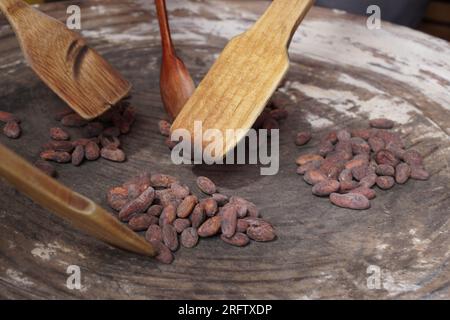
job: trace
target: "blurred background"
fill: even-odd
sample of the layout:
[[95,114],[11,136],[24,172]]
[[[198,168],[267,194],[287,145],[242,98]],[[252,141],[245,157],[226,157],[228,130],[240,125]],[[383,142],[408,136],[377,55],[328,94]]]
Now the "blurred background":
[[[378,5],[381,9],[382,19],[420,30],[427,33],[450,41],[450,0],[316,0],[316,5],[325,7],[338,9],[361,15],[366,15],[366,10],[369,5]],[[28,0],[29,3],[39,3],[57,1],[62,0]]]

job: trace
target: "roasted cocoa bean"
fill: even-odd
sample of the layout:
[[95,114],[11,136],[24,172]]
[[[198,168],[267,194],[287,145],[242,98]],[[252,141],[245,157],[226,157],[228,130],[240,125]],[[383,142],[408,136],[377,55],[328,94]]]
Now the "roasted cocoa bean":
[[222,216],[221,226],[222,234],[226,237],[231,237],[235,234],[237,225],[237,211],[236,206],[232,204],[227,204],[224,208]]
[[354,178],[359,181],[361,180],[369,174],[368,167],[368,165],[366,164],[354,168],[352,169],[352,173]]
[[353,189],[348,193],[356,194],[360,194],[364,196],[368,199],[371,200],[375,198],[376,197],[376,193],[373,189],[367,188],[363,186],[360,186],[360,187]]
[[163,210],[163,207],[160,205],[151,205],[147,211],[147,214],[151,216],[160,217],[161,214]]
[[381,164],[376,167],[376,174],[382,176],[394,176],[395,174],[395,169],[393,166],[385,164]]
[[363,166],[367,166],[368,164],[368,160],[364,159],[357,158],[359,159],[355,159],[351,160],[345,164],[345,168],[351,170],[357,167]]
[[82,127],[88,124],[88,121],[82,118],[82,117],[75,113],[74,113],[66,115],[62,118],[61,122],[64,126],[69,127]]
[[179,248],[178,234],[174,226],[169,224],[166,224],[162,226],[162,230],[163,242],[171,251],[175,251]]
[[188,219],[182,219],[178,218],[173,222],[173,226],[174,226],[177,232],[177,233],[181,234],[185,229],[191,226],[191,221]]
[[343,129],[345,130],[339,130],[337,133],[337,137],[338,141],[343,141],[350,140],[351,138],[351,133],[347,130]]
[[274,240],[276,237],[275,231],[273,227],[269,223],[265,222],[262,222],[258,224],[252,224],[251,222],[247,230],[247,235],[249,238],[258,242],[266,242]]
[[365,140],[361,138],[354,137],[350,139],[353,154],[370,154],[371,147],[369,145]]
[[98,137],[94,138],[86,139],[88,138],[82,138],[75,140],[72,142],[72,146],[75,147],[79,145],[81,145],[85,147],[88,143],[93,142],[98,144],[100,141]]
[[331,161],[327,158],[322,164],[319,170],[321,172],[329,179],[334,180],[338,179],[339,174],[344,170],[344,161]]
[[70,139],[70,135],[66,131],[61,128],[57,127],[55,127],[50,129],[50,138],[54,140],[61,141],[66,141]]
[[278,108],[270,111],[270,116],[274,119],[278,121],[284,120],[288,118],[289,114],[287,110],[283,108]]
[[34,165],[37,168],[46,174],[51,177],[55,177],[56,175],[56,170],[53,165],[52,165],[47,161],[41,160],[37,160]]
[[136,198],[151,186],[150,175],[148,172],[142,172],[123,184],[123,187],[127,189],[129,199],[132,200]]
[[375,136],[370,138],[369,138],[368,142],[372,150],[372,151],[376,153],[385,148],[385,142],[380,138]]
[[304,175],[308,170],[319,169],[321,166],[323,162],[324,161],[320,161],[314,160],[316,161],[312,161],[298,167],[297,170],[297,174],[302,175]]
[[323,141],[319,144],[318,151],[319,155],[320,155],[324,157],[331,152],[334,151],[334,145],[329,141]]
[[315,195],[320,196],[327,196],[331,194],[332,193],[337,192],[340,188],[340,184],[338,181],[334,180],[325,180],[314,185],[312,189],[312,193]]
[[411,172],[410,176],[411,178],[416,180],[420,180],[424,181],[429,179],[430,177],[430,175],[428,171],[422,167],[418,166],[411,166]]
[[390,144],[394,144],[398,147],[400,148],[404,148],[404,144],[399,134],[385,130],[379,130],[376,132],[376,136],[384,140],[386,146]]
[[126,160],[126,156],[124,152],[121,149],[109,147],[107,148],[102,148],[101,151],[101,157],[107,160],[115,162],[123,162]]
[[[259,215],[259,211],[256,205],[252,202],[248,200],[241,197],[234,196],[230,198],[230,203],[236,205],[239,211],[239,207],[246,207],[247,211],[247,215],[250,217],[258,217]],[[242,212],[241,215],[243,214]]]
[[81,145],[77,145],[79,146],[76,146],[72,154],[72,158],[71,161],[74,166],[80,166],[83,161],[85,157],[85,148]]
[[304,176],[304,179],[308,184],[313,185],[314,185],[320,182],[324,181],[328,179],[326,175],[320,171],[318,170],[310,170],[306,172]]
[[120,136],[121,134],[120,130],[116,127],[110,127],[103,130],[102,135],[105,137],[116,137],[116,138]]
[[177,216],[180,218],[187,218],[192,212],[194,208],[198,202],[198,200],[196,196],[191,195],[187,197],[180,203],[180,204],[177,209]]
[[89,138],[97,137],[97,136],[101,135],[104,129],[104,125],[102,123],[98,122],[91,122],[87,124],[83,130],[84,137]]
[[158,223],[158,218],[153,216],[150,216],[146,214],[137,214],[131,218],[128,224],[130,228],[134,231],[138,232],[140,231],[144,231],[148,229],[150,225],[153,225]]
[[384,118],[380,118],[371,120],[370,121],[369,123],[372,128],[383,129],[391,129],[394,127],[395,123],[391,120]]
[[411,173],[411,169],[409,165],[405,163],[401,163],[399,164],[398,164],[395,170],[395,179],[396,183],[401,184],[403,184],[407,182],[410,177]]
[[377,175],[372,173],[372,174],[367,175],[367,176],[360,180],[359,186],[367,188],[369,188],[373,187],[376,183]]
[[153,174],[151,177],[151,183],[153,187],[160,188],[169,188],[172,183],[175,183],[179,181],[174,177],[169,175],[161,174]]
[[306,154],[299,156],[296,160],[297,165],[301,166],[304,165],[309,162],[314,161],[323,161],[324,159],[323,157],[317,154]]
[[17,139],[20,137],[21,133],[21,128],[19,124],[17,122],[13,121],[10,121],[6,123],[3,129],[3,132],[5,136],[11,139]]
[[336,144],[335,151],[336,153],[331,156],[335,156],[333,157],[339,156],[341,159],[348,160],[352,159],[353,155],[351,140],[342,140],[344,141],[340,141]]
[[155,195],[155,191],[151,186],[135,199],[127,203],[121,210],[119,214],[119,218],[123,221],[128,221],[133,214],[142,213],[146,211],[152,203]]
[[218,205],[216,201],[212,198],[207,198],[209,199],[202,200],[201,203],[205,212],[208,217],[212,217],[213,216],[217,213],[218,209]]
[[71,155],[67,152],[59,152],[51,150],[47,150],[49,151],[44,151],[40,153],[40,158],[44,160],[51,161],[59,163],[66,163],[71,162]]
[[399,162],[399,161],[393,153],[387,150],[382,150],[378,152],[375,157],[376,162],[380,165],[383,164],[389,165],[393,167],[396,167]]
[[68,141],[51,141],[43,145],[43,149],[46,150],[51,150],[61,152],[67,152],[69,153],[73,151],[75,147],[75,146],[72,142]]
[[337,136],[337,132],[336,131],[332,131],[328,133],[320,140],[323,141],[328,141],[332,143],[332,144],[336,144],[336,143],[338,140]]
[[381,189],[386,190],[390,189],[394,186],[395,182],[394,178],[390,176],[379,176],[376,181],[377,186]]
[[0,122],[6,123],[5,124],[9,122],[13,122],[20,123],[20,120],[13,114],[8,112],[2,111],[0,111]]
[[94,142],[90,142],[86,145],[85,150],[85,158],[90,161],[94,161],[98,159],[100,156],[100,150],[99,146],[95,143]]
[[222,194],[216,193],[212,195],[212,198],[217,202],[218,206],[224,206],[229,201],[228,197]]
[[203,224],[206,219],[206,214],[202,205],[201,204],[197,204],[194,209],[192,213],[189,218],[190,218],[192,226],[192,227],[197,228],[198,228]]
[[345,194],[332,193],[330,196],[330,201],[335,205],[344,208],[352,209],[357,210],[364,210],[370,208],[370,202],[364,195],[360,194],[353,193]]
[[164,120],[160,120],[158,123],[159,131],[162,136],[170,137],[170,131],[171,125],[168,121]]
[[146,232],[145,236],[146,240],[150,242],[153,241],[163,241],[162,234],[162,230],[160,226],[155,224],[151,224],[153,225],[150,225]]
[[127,189],[123,187],[115,187],[111,189],[110,189],[107,194],[107,201],[110,207],[117,211],[119,211],[129,202]]
[[161,227],[166,224],[171,224],[175,221],[177,216],[176,213],[176,209],[175,205],[171,204],[167,205],[169,206],[164,207],[164,209],[163,209],[159,219],[159,224]]
[[56,121],[60,121],[66,116],[74,113],[73,109],[72,109],[69,107],[64,107],[55,113],[54,118]]
[[373,137],[373,131],[370,129],[356,129],[351,131],[351,136],[354,137],[363,138],[361,139],[368,140],[372,135]]
[[181,201],[175,197],[170,189],[165,189],[163,190],[156,190],[155,195],[155,199],[164,207],[168,206],[170,204],[176,205],[174,206],[177,207]]
[[312,138],[312,135],[310,131],[304,131],[297,133],[297,135],[295,141],[296,145],[299,146],[303,146],[307,144]]
[[279,130],[280,127],[278,121],[275,119],[271,117],[269,117],[265,119],[263,125],[262,124],[262,129],[264,129],[268,131],[268,136],[271,136],[272,132],[272,130]]
[[118,148],[121,146],[121,142],[119,138],[118,137],[101,135],[99,136],[100,142],[100,144],[105,148],[117,149]]
[[206,177],[201,176],[197,178],[197,185],[200,190],[204,193],[210,195],[216,193],[217,189],[215,184],[210,179]]
[[172,193],[177,199],[182,200],[188,196],[190,195],[190,188],[177,182],[171,184],[170,189]]
[[411,166],[414,166],[419,167],[423,166],[423,158],[421,154],[415,150],[407,150],[403,155],[403,160],[408,164]]
[[183,247],[187,248],[191,248],[195,247],[198,243],[199,239],[198,233],[196,229],[191,227],[184,230],[181,235],[181,243]]
[[243,247],[249,244],[250,240],[248,236],[246,234],[242,233],[236,233],[231,237],[226,237],[226,236],[222,234],[221,237],[221,239],[226,243],[235,246],[239,247]]
[[245,233],[246,233],[247,230],[249,226],[249,222],[244,219],[238,219],[237,221],[236,232]]
[[221,216],[217,215],[208,219],[199,227],[198,231],[198,235],[201,237],[210,237],[215,235],[218,234],[221,228],[221,220],[222,220]]
[[174,258],[173,254],[167,246],[165,245],[160,241],[150,241],[150,242],[157,252],[157,255],[154,257],[160,262],[166,264],[170,264],[173,262]]

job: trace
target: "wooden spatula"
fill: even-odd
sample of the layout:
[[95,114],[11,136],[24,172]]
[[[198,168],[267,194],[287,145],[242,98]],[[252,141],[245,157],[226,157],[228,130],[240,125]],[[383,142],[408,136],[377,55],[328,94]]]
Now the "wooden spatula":
[[100,115],[127,95],[131,88],[130,83],[123,79],[119,73],[95,51],[87,46],[86,42],[76,33],[70,30],[62,23],[36,10],[21,0],[0,0],[0,8],[11,24],[17,36],[23,52],[29,64],[41,79],[61,98],[79,114],[84,118],[91,119]]
[[3,177],[19,190],[28,196],[37,203],[61,217],[69,221],[80,230],[101,240],[123,249],[140,254],[150,256],[154,256],[156,252],[150,243],[147,242],[118,221],[110,214],[91,200],[74,192],[43,173],[16,154],[0,144],[0,177]]
[[195,90],[195,85],[192,78],[189,73],[182,60],[177,56],[172,42],[166,7],[165,0],[155,0],[161,36],[163,53],[160,78],[160,85],[161,95],[165,109],[171,117],[174,120]]
[[[179,114],[174,123],[171,130],[186,129],[190,131],[192,137],[194,137],[194,121],[202,121],[203,132],[209,129],[219,129],[225,138],[226,129],[242,129],[236,140],[228,139],[224,141],[223,154],[214,156],[222,156],[232,149],[245,135],[245,131],[251,128],[288,70],[289,62],[287,50],[293,35],[295,31],[313,3],[313,0],[274,0],[265,13],[251,29],[231,40]],[[203,141],[205,147],[210,141]]]

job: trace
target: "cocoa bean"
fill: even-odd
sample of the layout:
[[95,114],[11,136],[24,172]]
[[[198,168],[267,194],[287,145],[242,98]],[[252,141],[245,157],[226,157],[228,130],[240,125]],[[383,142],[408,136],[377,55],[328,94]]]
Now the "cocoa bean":
[[271,136],[273,130],[279,130],[279,124],[277,120],[271,117],[267,117],[269,118],[266,118],[262,126],[262,129],[264,129],[268,131],[268,136]]
[[361,180],[369,174],[368,169],[368,165],[366,164],[364,165],[363,165],[356,167],[352,169],[352,173],[354,178],[359,181]]
[[140,231],[144,231],[148,229],[150,225],[154,225],[158,223],[158,218],[153,216],[150,216],[146,214],[137,214],[131,218],[128,224],[130,228],[134,231],[138,232]]
[[173,226],[174,226],[177,232],[177,233],[181,234],[185,229],[191,226],[191,221],[188,219],[182,219],[178,218],[173,222]]
[[389,142],[388,144],[387,142],[385,149],[391,152],[399,159],[403,159],[404,155],[406,151],[397,144],[394,142]]
[[161,214],[163,210],[163,207],[160,205],[151,205],[147,211],[147,214],[151,216],[160,217]]
[[319,169],[321,166],[323,162],[321,159],[320,161],[314,160],[316,161],[312,161],[298,167],[297,170],[297,174],[302,175],[304,175],[308,170]]
[[338,141],[343,141],[350,140],[351,138],[351,133],[347,130],[343,129],[345,130],[339,130],[337,133],[337,137]]
[[60,121],[66,116],[74,113],[73,109],[70,108],[70,107],[66,107],[59,110],[59,111],[55,113],[54,118],[56,121]]
[[[252,202],[241,197],[234,196],[230,198],[230,203],[236,205],[239,211],[239,207],[246,207],[247,211],[247,215],[251,217],[258,217],[259,215],[259,211],[256,205]],[[241,216],[245,213],[241,212]]]
[[187,218],[192,212],[194,208],[198,202],[198,200],[196,196],[191,195],[191,196],[186,197],[180,204],[177,209],[177,216],[180,218]]
[[102,148],[101,151],[101,157],[107,160],[115,162],[123,162],[126,160],[126,156],[124,152],[121,149],[109,147],[107,148]]
[[394,127],[395,123],[391,120],[384,118],[380,118],[371,120],[370,121],[369,123],[372,128],[383,129],[391,129]]
[[416,180],[420,180],[424,181],[429,179],[430,177],[430,175],[428,171],[422,167],[418,166],[411,166],[411,172],[410,176],[411,178]]
[[198,243],[199,239],[198,233],[196,229],[191,227],[184,230],[181,235],[181,243],[183,247],[187,248],[191,248],[195,247]]
[[169,175],[161,174],[153,174],[151,177],[151,183],[153,187],[160,188],[169,188],[172,183],[178,182],[178,180],[174,177]]
[[236,233],[231,237],[226,237],[226,236],[222,234],[221,237],[221,239],[226,243],[235,246],[239,247],[243,247],[249,244],[250,240],[248,236],[246,234],[242,233]]
[[0,111],[0,122],[6,123],[5,124],[9,122],[13,122],[20,123],[20,120],[13,114],[8,112],[2,111]]
[[160,262],[166,264],[170,264],[173,262],[174,258],[173,254],[167,246],[165,245],[160,241],[150,241],[150,242],[157,252],[157,255],[154,257]]
[[337,156],[338,154],[341,159],[350,160],[353,156],[353,154],[351,140],[342,140],[344,141],[339,141],[336,145],[335,150]]
[[163,190],[157,190],[155,193],[155,199],[164,207],[169,206],[167,205],[172,204],[176,206],[177,208],[180,203],[180,201],[175,197],[170,189],[167,189]]
[[99,146],[95,143],[93,142],[89,142],[84,149],[85,149],[85,158],[90,161],[93,161],[97,160],[100,156],[100,150]]
[[206,177],[201,176],[199,177],[198,177],[196,182],[199,189],[204,193],[210,195],[214,194],[217,190],[216,186],[210,179]]
[[380,130],[376,132],[376,136],[384,140],[386,146],[390,144],[394,144],[398,147],[400,148],[404,148],[404,144],[399,134],[385,130]]
[[250,223],[250,225],[247,230],[247,235],[249,238],[258,242],[266,242],[274,240],[276,237],[275,231],[273,227],[268,223],[267,222],[263,222],[258,224],[254,224]]
[[376,154],[375,159],[378,165],[384,164],[389,165],[393,167],[396,167],[399,162],[399,161],[393,153],[387,150],[381,150]]
[[364,166],[364,165],[367,166],[368,164],[368,160],[358,158],[360,159],[355,159],[351,160],[345,164],[345,168],[351,170],[357,167]]
[[17,139],[20,137],[21,133],[21,129],[20,125],[17,122],[13,121],[9,121],[11,122],[7,122],[3,129],[3,132],[5,136],[11,139]]
[[192,227],[197,228],[199,228],[203,223],[206,219],[206,215],[203,207],[201,204],[197,204],[194,209],[192,213],[189,218],[190,218],[192,226]]
[[246,233],[247,229],[248,229],[249,225],[248,221],[247,221],[243,219],[238,219],[237,221],[236,232],[241,233]]
[[133,214],[142,213],[146,211],[152,203],[154,199],[155,194],[155,190],[151,186],[135,199],[129,202],[123,207],[119,213],[119,218],[123,221],[128,221]]
[[142,172],[123,184],[123,186],[128,192],[128,197],[130,200],[134,200],[136,198],[151,186],[150,175],[148,172]]
[[354,137],[363,138],[361,139],[367,140],[373,135],[373,131],[370,129],[356,129],[351,131],[351,136]]
[[87,124],[83,130],[84,134],[84,137],[89,138],[97,137],[98,136],[102,133],[104,129],[104,125],[102,123],[98,122],[91,122]]
[[167,205],[169,206],[164,207],[161,214],[159,218],[159,224],[161,227],[165,225],[166,224],[171,224],[175,221],[177,216],[176,213],[176,207],[172,204]]
[[390,189],[394,186],[395,182],[394,178],[389,176],[379,176],[376,181],[377,186],[381,189],[386,190]]
[[338,181],[334,180],[325,180],[314,185],[312,189],[312,193],[315,195],[320,196],[326,196],[330,195],[330,194],[338,191],[340,187],[340,183]]
[[217,202],[218,206],[224,206],[229,201],[228,197],[222,194],[216,193],[212,195],[212,198]]
[[372,150],[372,151],[376,153],[385,148],[385,144],[384,140],[378,137],[374,136],[374,137],[369,138],[368,142]]
[[72,142],[68,141],[51,141],[43,145],[43,149],[46,150],[51,150],[59,152],[67,152],[69,153],[73,151],[75,147],[75,146]]
[[118,137],[101,135],[99,136],[100,142],[100,144],[105,148],[117,149],[118,148],[121,146],[121,142],[119,138]]
[[58,127],[55,127],[50,129],[50,138],[54,140],[61,141],[66,141],[70,139],[70,135],[64,130],[63,129]]
[[414,166],[419,167],[423,166],[423,158],[421,154],[415,150],[407,150],[403,155],[403,160],[408,164],[411,166]]
[[83,161],[85,157],[85,148],[81,145],[77,145],[79,146],[76,146],[72,154],[72,158],[71,161],[74,166],[80,166]]
[[190,188],[177,182],[171,184],[170,189],[175,198],[182,200],[186,198],[186,197],[190,195]]
[[360,187],[353,189],[348,193],[356,194],[360,194],[366,197],[367,199],[371,200],[375,198],[376,196],[376,192],[372,189],[362,186],[361,185]]
[[407,182],[407,181],[410,177],[411,173],[411,169],[409,165],[405,163],[402,163],[398,164],[395,170],[395,179],[396,183],[401,184],[403,184]]
[[283,108],[278,108],[270,111],[270,116],[274,119],[278,121],[284,120],[288,118],[289,114],[287,110]]
[[102,135],[105,137],[116,137],[116,138],[120,136],[121,134],[120,129],[116,127],[110,127],[103,130]]
[[88,143],[93,142],[98,144],[100,141],[98,137],[96,138],[91,138],[89,139],[85,138],[81,138],[73,141],[72,143],[72,147],[74,148],[79,145],[81,145],[85,147]]
[[360,180],[359,186],[367,188],[369,188],[373,187],[376,183],[377,175],[375,174],[370,174]]
[[218,234],[221,228],[221,222],[222,218],[217,215],[208,219],[199,227],[198,231],[198,235],[201,237],[210,237],[215,235]]
[[319,155],[323,156],[323,157],[330,153],[330,152],[334,151],[334,145],[329,141],[323,141],[319,144],[318,151]]
[[117,211],[119,211],[129,202],[128,195],[128,190],[123,187],[115,187],[111,189],[110,189],[107,194],[107,201],[110,207]]
[[306,172],[304,176],[304,179],[308,184],[313,185],[314,185],[320,182],[324,181],[328,179],[326,175],[320,171],[318,170],[310,170]]
[[338,177],[342,170],[344,170],[344,161],[331,161],[330,159],[326,159],[322,164],[319,170],[329,179],[334,180],[338,179]]
[[51,150],[47,150],[49,151],[45,151],[41,152],[40,157],[40,158],[44,160],[51,161],[59,163],[67,163],[71,161],[71,155],[67,152],[59,152]]
[[162,136],[170,137],[170,131],[171,125],[168,121],[164,120],[160,120],[158,123],[159,131]]
[[311,132],[307,131],[303,131],[298,133],[297,134],[295,141],[295,142],[297,146],[303,146],[307,144],[312,138],[312,136]]
[[337,132],[336,131],[332,131],[328,133],[320,140],[323,141],[327,141],[333,143],[331,144],[335,144],[338,140],[337,136]]
[[364,139],[356,137],[354,137],[350,139],[353,154],[361,154],[361,153],[365,154],[369,154],[371,149],[371,148],[367,142]]
[[213,216],[217,213],[218,209],[218,205],[216,201],[212,198],[207,198],[209,199],[202,200],[201,205],[202,205],[205,212],[208,217],[212,217]]
[[88,121],[82,118],[82,117],[75,113],[74,113],[66,115],[62,118],[61,122],[64,126],[69,127],[82,127],[88,124]]
[[41,160],[37,160],[34,165],[37,168],[46,174],[51,177],[55,177],[56,175],[56,170],[53,165],[52,165],[47,161]]
[[297,166],[298,165],[300,166],[304,165],[309,162],[317,160],[318,161],[323,161],[324,159],[323,157],[317,154],[305,154],[300,156],[296,159]]
[[145,237],[148,242],[157,241],[163,241],[162,234],[162,230],[160,226],[155,224],[151,224],[146,232]]
[[163,242],[171,251],[175,251],[179,248],[178,234],[174,226],[169,224],[166,224],[162,226],[162,232]]
[[376,167],[376,174],[382,176],[394,176],[395,174],[395,169],[393,166],[385,164],[381,164]]
[[356,210],[364,210],[370,208],[370,202],[364,195],[360,194],[352,193],[344,194],[332,193],[330,196],[330,201],[335,205],[340,207],[345,208]]
[[226,237],[231,237],[235,234],[237,225],[237,210],[235,205],[229,204],[224,207],[224,210],[222,216],[221,226],[222,234]]

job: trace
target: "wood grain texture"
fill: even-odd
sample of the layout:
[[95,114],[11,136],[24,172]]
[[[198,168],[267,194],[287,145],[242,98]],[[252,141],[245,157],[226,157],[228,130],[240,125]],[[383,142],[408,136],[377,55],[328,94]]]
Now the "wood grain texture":
[[[255,243],[243,249],[228,246],[219,239],[202,240],[198,248],[179,250],[173,265],[164,266],[149,259],[120,251],[79,233],[62,220],[43,210],[5,183],[0,182],[0,298],[111,298],[115,299],[164,298],[290,298],[294,299],[359,298],[401,298],[442,299],[450,297],[450,219],[449,215],[450,111],[450,47],[448,43],[408,29],[383,22],[383,30],[367,31],[364,18],[314,7],[292,41],[290,50],[291,66],[282,89],[291,96],[290,117],[281,126],[280,149],[281,157],[279,174],[272,177],[260,177],[258,166],[174,166],[157,128],[157,122],[166,115],[159,94],[160,39],[156,16],[151,1],[82,1],[83,36],[133,83],[133,104],[138,108],[139,118],[130,135],[124,139],[124,148],[129,157],[127,165],[101,161],[85,164],[79,168],[58,165],[60,181],[106,207],[105,191],[144,169],[174,174],[195,189],[193,182],[198,175],[210,176],[226,194],[246,196],[259,206],[264,217],[274,223],[279,239],[269,244]],[[411,181],[388,192],[378,191],[371,210],[358,212],[333,207],[327,200],[314,197],[310,188],[295,173],[295,159],[299,154],[313,150],[323,133],[334,128],[366,126],[368,118],[387,116],[402,124],[399,131],[408,144],[426,155],[425,164],[433,175],[428,182]],[[230,38],[246,30],[263,14],[269,2],[253,1],[193,1],[172,0],[168,3],[175,46],[198,84]],[[55,124],[51,114],[65,105],[26,66],[11,29],[1,20],[0,89],[0,109],[14,112],[23,118],[23,138],[13,142],[0,135],[0,141],[31,161],[36,159],[41,144],[47,141],[48,129]],[[66,289],[67,265],[80,265],[82,273],[82,291],[74,291]],[[378,265],[383,271],[382,290],[369,290],[366,285],[368,265]],[[310,128],[315,136],[309,146],[300,149],[293,144],[296,131]],[[65,19],[66,2],[41,6],[45,12],[60,19]]]
[[[264,14],[251,29],[233,38],[226,46],[207,74],[175,120],[171,129],[172,132],[179,129],[187,129],[194,140],[195,134],[195,122],[200,121],[204,132],[210,129],[218,130],[222,133],[222,137],[227,137],[226,130],[234,130],[236,139],[224,139],[220,145],[224,147],[220,154],[212,155],[219,158],[231,151],[253,125],[261,113],[288,70],[289,64],[287,48],[292,36],[312,5],[313,0],[294,0],[290,1],[274,0]],[[205,148],[211,141],[205,138],[203,144]]]
[[68,29],[66,25],[36,10],[21,0],[1,0],[0,5],[1,11],[5,14],[15,31],[25,57],[30,65],[39,77],[57,94],[84,118],[89,119],[96,118],[129,94],[131,88],[129,83],[106,61],[94,50],[88,47],[87,42],[76,33]]

